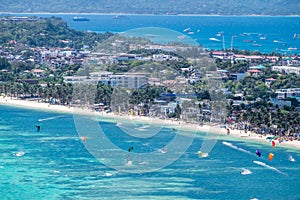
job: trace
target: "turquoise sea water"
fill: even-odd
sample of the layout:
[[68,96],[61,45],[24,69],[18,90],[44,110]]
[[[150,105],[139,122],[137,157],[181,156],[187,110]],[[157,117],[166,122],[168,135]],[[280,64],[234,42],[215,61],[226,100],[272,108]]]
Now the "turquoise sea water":
[[[67,22],[70,27],[78,30],[102,32],[125,32],[134,29],[146,27],[156,27],[170,29],[181,33],[193,39],[205,48],[214,49],[223,49],[222,37],[218,33],[223,32],[225,44],[225,48],[231,48],[231,39],[234,35],[232,47],[243,50],[256,50],[267,53],[274,52],[285,54],[299,54],[300,50],[300,38],[292,39],[295,33],[300,35],[300,16],[180,16],[158,15],[118,15],[118,18],[114,15],[88,14],[38,14],[26,14],[44,17],[48,17],[53,16],[60,17]],[[91,20],[79,22],[72,20],[74,16],[85,16]],[[291,47],[295,47],[299,50],[287,50]],[[214,38],[220,41],[210,40],[209,39]],[[158,35],[163,33],[155,33]]]
[[[87,151],[83,142],[78,136],[74,122],[73,115],[0,106],[0,199],[65,199],[114,199],[251,199],[249,198],[280,200],[300,200],[299,188],[300,180],[300,151],[276,146],[273,150],[270,144],[263,144],[259,142],[246,142],[241,139],[236,139],[226,135],[220,136],[217,143],[210,153],[208,157],[200,159],[197,153],[203,142],[204,133],[198,133],[189,147],[178,160],[168,166],[157,171],[146,173],[131,173],[119,171],[104,165],[101,160],[94,157]],[[125,150],[132,145],[135,153],[158,152],[162,145],[168,143],[175,135],[171,128],[164,127],[154,138],[148,139],[130,136],[126,134],[114,123],[100,121],[101,127],[111,142],[120,148]],[[272,169],[253,163],[253,159],[274,168]],[[270,151],[275,155],[272,162],[266,158]],[[250,170],[253,174],[241,175],[243,168]],[[260,158],[255,155],[256,148],[263,153]],[[137,163],[132,159],[133,165],[148,165],[149,163]],[[291,163],[288,156],[293,156],[296,161]],[[99,144],[99,150],[103,153],[107,152]],[[41,125],[41,130],[37,133],[36,125]],[[126,158],[120,157],[119,159],[126,164]],[[161,155],[163,159],[169,152]],[[232,145],[223,145],[224,141]],[[189,131],[185,134],[190,136]],[[152,129],[150,125],[147,129]],[[91,139],[87,138],[87,142]]]

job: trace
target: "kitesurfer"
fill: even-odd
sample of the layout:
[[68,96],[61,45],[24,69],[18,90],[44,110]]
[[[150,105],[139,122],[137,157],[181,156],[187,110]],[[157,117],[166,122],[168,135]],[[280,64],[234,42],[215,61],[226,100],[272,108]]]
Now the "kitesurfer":
[[36,125],[37,128],[37,132],[40,132],[40,125]]

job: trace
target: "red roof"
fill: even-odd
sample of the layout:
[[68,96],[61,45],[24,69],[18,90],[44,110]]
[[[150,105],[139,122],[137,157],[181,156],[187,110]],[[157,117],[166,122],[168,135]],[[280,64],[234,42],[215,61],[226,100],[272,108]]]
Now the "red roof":
[[226,53],[227,52],[217,51],[213,51],[212,54],[215,55],[225,55]]

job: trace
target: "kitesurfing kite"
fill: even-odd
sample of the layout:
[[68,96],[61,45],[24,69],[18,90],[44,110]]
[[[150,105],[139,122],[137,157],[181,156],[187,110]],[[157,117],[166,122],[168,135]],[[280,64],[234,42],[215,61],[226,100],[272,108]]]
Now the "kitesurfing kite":
[[276,147],[275,146],[275,142],[276,141],[272,140],[272,148]]
[[132,151],[133,150],[133,146],[130,146],[128,150],[128,152]]
[[273,153],[269,153],[269,154],[268,158],[271,162],[274,156],[274,154]]
[[198,154],[201,159],[203,156],[202,151],[198,151]]
[[256,155],[259,157],[261,157],[261,152],[258,150],[256,150]]

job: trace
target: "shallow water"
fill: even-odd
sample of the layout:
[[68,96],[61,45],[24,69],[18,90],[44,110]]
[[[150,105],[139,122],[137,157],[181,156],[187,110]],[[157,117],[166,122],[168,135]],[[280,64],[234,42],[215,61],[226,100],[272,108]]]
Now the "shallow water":
[[[268,144],[257,142],[246,143],[244,139],[235,139],[231,137],[221,136],[207,158],[200,159],[197,152],[202,144],[204,133],[198,133],[187,150],[183,152],[179,159],[166,167],[149,173],[134,173],[118,171],[103,164],[101,158],[97,159],[85,148],[85,144],[77,134],[72,115],[38,111],[9,107],[0,106],[0,199],[248,199],[252,198],[263,199],[300,199],[299,187],[300,181],[300,151],[283,148],[273,148]],[[137,138],[124,133],[115,123],[100,122],[102,128],[112,143],[126,151],[129,145],[134,147],[133,153],[137,154],[151,152],[156,152],[173,139],[176,133],[170,128],[163,128],[160,133],[150,138]],[[239,148],[254,153],[249,154],[224,145],[223,140]],[[138,165],[149,166],[151,163],[137,161],[132,157],[133,166]],[[253,160],[261,162],[281,172],[253,163]],[[244,169],[250,170],[253,174],[240,175]],[[267,157],[270,152],[274,153],[274,157],[271,163]],[[161,155],[161,160],[170,153],[175,153],[169,148],[167,153]],[[260,150],[262,154],[260,158],[255,155],[256,148]],[[99,151],[105,155],[106,150],[100,146]],[[292,155],[296,162],[290,162],[288,157]],[[36,128],[38,123],[42,127],[39,133]],[[19,152],[25,152],[22,156],[13,156]],[[126,163],[126,157],[119,157],[122,162]],[[152,129],[151,125],[145,129]],[[113,155],[112,151],[107,151]]]

